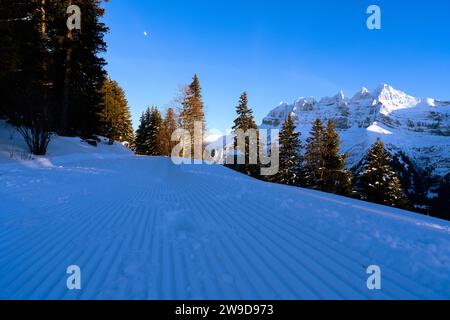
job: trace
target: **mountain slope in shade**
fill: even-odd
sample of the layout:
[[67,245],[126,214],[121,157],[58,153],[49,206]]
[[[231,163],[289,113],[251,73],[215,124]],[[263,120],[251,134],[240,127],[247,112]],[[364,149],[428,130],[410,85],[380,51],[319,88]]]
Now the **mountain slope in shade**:
[[350,155],[346,165],[351,168],[359,165],[366,154],[368,149],[379,136],[393,155],[402,154],[407,156],[418,171],[434,176],[443,177],[449,174],[450,170],[450,101],[441,101],[429,98],[422,99],[411,96],[388,85],[384,84],[372,91],[363,88],[351,98],[346,97],[342,91],[332,97],[326,97],[319,100],[312,98],[300,98],[292,104],[282,103],[270,112],[263,120],[261,127],[266,129],[280,128],[289,113],[293,114],[295,121],[303,139],[308,137],[311,126],[315,119],[320,118],[325,122],[329,119],[333,119],[342,141],[342,150]]

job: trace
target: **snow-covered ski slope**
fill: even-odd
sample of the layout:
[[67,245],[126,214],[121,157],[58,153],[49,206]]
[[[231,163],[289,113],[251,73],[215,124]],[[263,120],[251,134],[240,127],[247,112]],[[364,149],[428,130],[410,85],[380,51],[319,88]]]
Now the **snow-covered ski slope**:
[[[28,161],[2,159],[0,163],[0,299],[353,299],[450,299],[450,223],[421,215],[303,189],[266,183],[249,178],[220,166],[196,165],[175,166],[168,158],[135,157],[116,146],[110,150],[102,144],[97,150],[97,156],[56,156]],[[366,269],[371,265],[380,265],[382,289],[373,291],[368,289]],[[81,269],[81,290],[68,291],[66,268],[77,264]],[[80,146],[76,140],[64,143]],[[54,146],[61,144],[61,138],[56,138]]]

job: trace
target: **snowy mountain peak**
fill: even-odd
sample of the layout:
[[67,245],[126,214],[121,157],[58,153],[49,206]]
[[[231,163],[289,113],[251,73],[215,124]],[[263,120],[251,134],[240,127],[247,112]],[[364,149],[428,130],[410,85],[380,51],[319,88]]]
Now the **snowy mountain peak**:
[[393,88],[393,87],[388,84],[384,83],[385,84],[381,84],[375,89],[375,93],[376,92],[379,94],[384,91],[388,92],[391,91],[395,91],[397,90]]
[[371,91],[364,87],[349,100],[345,96],[342,91],[332,97],[325,97],[319,100],[312,98],[300,98],[293,104],[285,104],[274,109],[264,118],[261,127],[266,129],[281,128],[289,113],[293,113],[297,128],[302,134],[302,138],[307,138],[313,122],[319,117],[323,122],[332,119],[341,136],[343,152],[349,152],[348,166],[356,165],[365,154],[370,145],[379,137],[393,150],[402,151],[415,161],[417,167],[425,169],[438,175],[444,176],[450,172],[450,102],[441,101],[430,98],[422,99],[414,97],[387,84],[383,84]]
[[341,104],[347,101],[347,99],[343,91],[341,89],[334,97],[335,101],[339,104]]
[[376,89],[374,93],[374,97],[381,103],[387,107],[400,108],[409,107],[417,105],[421,100],[417,98],[411,96],[402,91],[397,90],[391,86],[387,84],[382,84]]
[[360,91],[361,94],[365,94],[369,93],[369,91],[366,87],[362,87]]
[[325,97],[321,99],[318,103],[320,105],[326,106],[330,106],[335,104],[339,104],[339,105],[347,101],[343,91],[341,90],[335,95],[331,97]]
[[362,87],[361,90],[356,93],[355,94],[352,99],[352,101],[364,100],[369,99],[373,99],[373,98],[370,92],[366,87]]

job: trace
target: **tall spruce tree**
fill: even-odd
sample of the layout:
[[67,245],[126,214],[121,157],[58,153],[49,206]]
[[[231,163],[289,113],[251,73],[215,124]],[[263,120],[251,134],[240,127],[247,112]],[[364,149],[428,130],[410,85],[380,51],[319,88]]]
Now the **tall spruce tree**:
[[159,111],[156,107],[149,108],[142,114],[139,127],[136,133],[134,145],[134,150],[137,154],[142,155],[146,155],[153,156],[162,155],[162,149],[160,141],[160,132],[162,124],[162,119],[161,115]]
[[47,50],[48,42],[46,28],[46,2],[41,0],[21,1],[5,0],[0,2],[0,43],[1,47],[0,54],[0,85],[1,93],[0,112],[16,124],[26,122],[37,114],[42,112],[42,99],[47,84],[45,80],[44,59],[48,64],[48,54]]
[[301,185],[304,179],[302,167],[303,158],[301,152],[302,145],[300,139],[300,133],[296,132],[296,128],[293,117],[290,113],[283,125],[279,138],[279,170],[273,180],[276,182],[289,185]]
[[[182,110],[180,116],[180,120],[182,128],[188,131],[191,136],[191,152],[194,152],[195,148],[193,147],[196,145],[201,146],[203,156],[203,150],[205,131],[205,123],[204,106],[202,98],[201,88],[198,76],[195,74],[191,83],[186,89],[186,90],[182,104]],[[201,126],[202,128],[201,132],[197,133],[194,129],[196,124]],[[192,157],[192,155],[185,155],[185,157]]]
[[63,134],[78,135],[85,137],[92,136],[98,126],[98,114],[101,101],[101,87],[103,83],[105,60],[98,55],[107,49],[103,37],[107,29],[100,21],[103,11],[100,0],[80,0],[76,3],[82,10],[82,32],[77,30],[70,31],[67,27],[67,8],[72,4],[70,0],[29,0],[25,1],[3,0],[0,4],[0,45],[7,50],[1,50],[0,56],[5,63],[5,67],[0,67],[0,84],[3,102],[0,107],[2,115],[8,117],[16,126],[30,128],[27,132],[45,138],[49,130],[56,131]]
[[325,169],[324,148],[324,142],[325,130],[322,123],[321,119],[316,119],[311,129],[310,136],[307,140],[305,159],[305,166],[304,168],[305,172],[306,186],[313,189],[320,189],[322,182]]
[[78,0],[76,4],[81,8],[81,30],[67,30],[67,8],[73,3],[69,0],[50,0],[49,15],[53,18],[49,20],[49,40],[51,44],[53,61],[51,72],[55,85],[55,101],[57,105],[56,112],[59,121],[55,124],[58,132],[64,135],[79,135],[83,137],[89,137],[96,133],[95,129],[99,127],[99,119],[98,115],[101,110],[102,96],[101,91],[106,73],[104,67],[107,62],[99,55],[107,50],[104,36],[108,29],[101,20],[105,10],[101,7],[102,0]]
[[49,91],[53,84],[48,78],[48,67],[51,61],[47,28],[47,1],[40,0],[20,1],[6,0],[0,2],[0,52],[0,85],[2,100],[0,104],[0,116],[6,117],[17,127],[24,138],[31,152],[37,155],[42,155],[46,153],[46,148],[49,142],[51,126],[50,122],[52,114],[50,107]]
[[149,120],[150,114],[148,109],[144,112],[143,112],[140,118],[140,123],[135,135],[135,139],[133,144],[133,148],[136,154],[141,155],[145,155],[147,154],[146,143],[148,139],[148,130]]
[[161,127],[162,123],[162,119],[161,115],[159,111],[155,106],[150,109],[150,116],[148,128],[148,140],[146,141],[147,155],[155,156],[162,155],[162,149],[160,139],[159,141]]
[[323,147],[323,164],[324,170],[318,188],[322,191],[348,196],[352,195],[352,173],[344,168],[347,154],[340,154],[340,142],[338,134],[335,130],[333,120],[328,120],[326,131],[324,132]]
[[239,103],[236,108],[237,117],[234,121],[233,130],[241,129],[245,131],[249,129],[257,129],[257,126],[254,120],[253,114],[253,110],[248,106],[248,97],[247,92],[243,92],[240,97]]
[[399,178],[396,173],[391,169],[391,158],[389,154],[385,149],[384,145],[379,138],[376,143],[373,145],[368,154],[368,159],[363,171],[359,176],[358,189],[362,199],[367,201],[395,207],[404,207],[406,204]]
[[125,97],[125,93],[115,80],[113,81],[106,77],[101,91],[103,98],[101,105],[100,104],[101,109],[99,116],[100,127],[97,131],[98,133],[111,139],[112,140],[131,143],[133,140],[133,133],[131,117],[127,101]]
[[[248,105],[248,97],[246,92],[242,92],[239,102],[236,108],[237,117],[234,121],[233,129],[233,133],[236,134],[240,131],[247,134],[252,130],[255,130],[256,134],[256,139],[251,139],[250,135],[247,135],[242,146],[238,146],[238,139],[236,136],[234,140],[235,160],[235,164],[230,166],[232,168],[251,176],[257,176],[259,167],[259,154],[258,156],[259,140],[258,127],[254,121],[253,110]],[[256,150],[256,164],[250,164],[251,157],[250,153],[252,150]],[[243,157],[244,164],[238,164],[237,157]]]

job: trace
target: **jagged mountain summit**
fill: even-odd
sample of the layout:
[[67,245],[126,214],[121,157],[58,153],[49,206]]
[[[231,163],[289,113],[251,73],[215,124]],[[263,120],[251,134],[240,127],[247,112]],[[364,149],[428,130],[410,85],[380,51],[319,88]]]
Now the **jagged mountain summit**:
[[324,120],[333,119],[342,141],[342,150],[350,155],[346,165],[351,168],[357,166],[365,156],[369,147],[379,137],[384,142],[391,153],[406,155],[418,171],[425,172],[430,175],[442,177],[448,175],[450,171],[450,101],[441,101],[429,98],[423,99],[411,96],[384,83],[373,91],[363,88],[351,98],[346,97],[342,91],[332,97],[327,97],[317,100],[313,97],[307,98],[300,98],[292,104],[282,103],[270,112],[262,121],[261,129],[280,128],[289,113],[293,114],[298,129],[302,134],[303,139],[307,138],[313,122],[318,118]]

